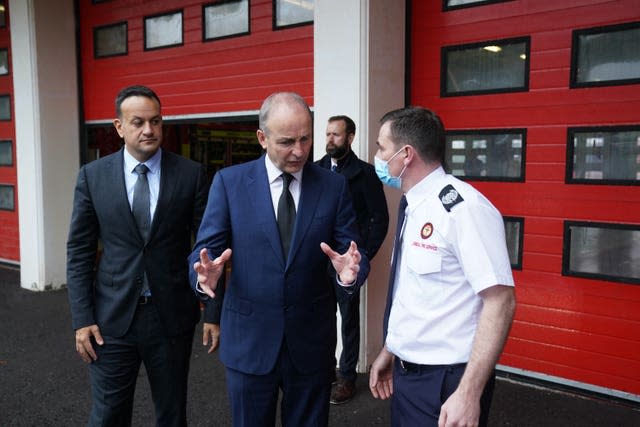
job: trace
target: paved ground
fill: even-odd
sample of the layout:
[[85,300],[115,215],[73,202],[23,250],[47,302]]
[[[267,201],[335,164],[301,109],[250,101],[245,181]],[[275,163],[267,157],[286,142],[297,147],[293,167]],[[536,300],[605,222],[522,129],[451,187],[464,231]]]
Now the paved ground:
[[[19,274],[17,270],[0,266],[0,427],[15,426],[85,426],[90,403],[87,368],[75,354],[66,291],[30,292],[19,287]],[[607,426],[640,426],[640,407],[622,402],[583,396],[499,378],[494,397],[491,425],[525,427],[532,426]],[[191,426],[230,426],[229,405],[224,386],[224,371],[216,355],[207,355],[197,339],[194,343],[189,396],[189,420]],[[357,426],[390,425],[389,408],[388,403],[373,399],[367,389],[367,375],[360,375],[357,385],[360,391],[350,403],[331,407],[330,426]],[[140,375],[134,410],[134,426],[150,426],[154,424],[150,394],[143,370]]]

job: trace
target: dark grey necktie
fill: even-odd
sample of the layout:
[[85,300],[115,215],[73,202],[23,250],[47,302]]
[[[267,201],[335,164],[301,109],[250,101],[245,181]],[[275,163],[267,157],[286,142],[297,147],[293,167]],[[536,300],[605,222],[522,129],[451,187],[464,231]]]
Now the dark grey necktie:
[[283,249],[283,253],[285,261],[287,259],[294,227],[296,214],[294,199],[289,189],[290,184],[293,179],[292,175],[288,173],[282,173],[283,183],[283,190],[278,203],[277,212],[277,219],[281,241]]
[[138,175],[138,178],[134,187],[134,191],[132,205],[132,211],[140,233],[146,243],[149,236],[149,232],[151,223],[150,208],[150,194],[148,180],[146,175],[150,168],[143,164],[138,164],[134,169]]
[[397,219],[397,225],[394,243],[394,247],[389,279],[387,300],[383,320],[383,344],[386,340],[387,330],[395,282],[397,265],[400,254],[401,244],[401,237],[402,227],[404,223],[405,215],[405,211],[408,204],[405,196],[403,195],[400,200]]

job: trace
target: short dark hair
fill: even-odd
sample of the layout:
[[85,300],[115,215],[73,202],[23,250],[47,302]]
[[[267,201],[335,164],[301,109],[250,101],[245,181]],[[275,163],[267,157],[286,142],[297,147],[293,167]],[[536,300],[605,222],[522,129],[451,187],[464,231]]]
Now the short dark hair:
[[356,126],[354,121],[349,117],[345,115],[334,115],[336,116],[331,116],[328,120],[328,122],[340,121],[344,121],[345,123],[345,128],[347,135],[350,134],[354,134],[355,136],[356,130]]
[[390,132],[395,144],[410,145],[415,148],[423,161],[428,162],[438,162],[444,165],[445,143],[444,125],[438,115],[434,112],[426,108],[415,106],[411,106],[387,112],[380,120],[381,125],[390,122]]
[[148,87],[140,85],[135,85],[126,87],[120,91],[116,97],[115,101],[115,105],[116,117],[121,117],[121,105],[124,101],[126,99],[133,96],[140,96],[149,98],[157,101],[159,106],[161,106],[160,100],[156,93]]

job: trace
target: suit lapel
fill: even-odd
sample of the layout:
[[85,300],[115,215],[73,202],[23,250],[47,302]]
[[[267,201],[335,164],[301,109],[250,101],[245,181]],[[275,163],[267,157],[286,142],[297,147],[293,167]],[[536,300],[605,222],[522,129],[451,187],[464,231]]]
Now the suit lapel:
[[320,179],[316,175],[314,169],[307,163],[302,176],[302,184],[300,198],[297,212],[295,225],[292,239],[290,256],[288,260],[288,266],[292,263],[315,214],[317,205],[323,190]]
[[122,212],[121,216],[126,224],[126,226],[130,228],[133,235],[137,235],[142,240],[137,226],[128,200],[124,175],[124,156],[123,152],[124,148],[122,148],[118,154],[111,157],[111,161],[107,173],[107,182],[115,183],[114,192],[115,192],[113,200],[109,201],[109,203],[117,203],[119,208]]
[[173,196],[176,189],[176,164],[171,157],[166,154],[163,149],[161,160],[159,193],[155,211],[149,234],[149,240],[152,239],[163,219],[170,207]]
[[279,236],[279,232],[273,207],[271,196],[271,191],[265,164],[264,155],[254,162],[252,168],[245,178],[246,192],[249,196],[252,212],[256,214],[251,216],[260,224],[260,229],[265,235],[273,250],[280,258],[284,267],[284,258],[282,254],[282,247]]

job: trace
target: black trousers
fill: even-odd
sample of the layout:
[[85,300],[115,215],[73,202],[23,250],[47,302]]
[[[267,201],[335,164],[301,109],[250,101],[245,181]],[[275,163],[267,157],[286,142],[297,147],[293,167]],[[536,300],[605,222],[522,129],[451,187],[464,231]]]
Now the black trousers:
[[[393,427],[407,427],[420,426],[437,427],[441,406],[457,388],[467,364],[443,365],[402,365],[400,359],[396,357],[394,362],[393,373],[393,393],[391,403],[391,419]],[[495,381],[495,375],[492,374],[482,394],[480,403],[481,411],[479,422],[479,427],[486,427],[488,423],[488,418]]]
[[[130,330],[122,337],[103,336],[104,341],[103,347],[93,343],[98,359],[89,365],[89,371],[92,390],[92,406],[88,426],[130,426],[136,382],[141,363],[145,366],[153,399],[157,426],[186,426],[186,405],[189,364],[195,327],[182,335],[167,337],[162,334],[163,329],[156,308],[151,304],[138,305]],[[143,420],[138,420],[135,424],[142,424]]]
[[335,293],[341,317],[341,327],[342,349],[338,365],[340,377],[349,381],[355,382],[357,377],[356,368],[359,354],[360,336],[360,320],[359,316],[360,294],[359,290],[352,295],[347,294],[334,279]]

